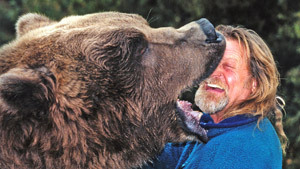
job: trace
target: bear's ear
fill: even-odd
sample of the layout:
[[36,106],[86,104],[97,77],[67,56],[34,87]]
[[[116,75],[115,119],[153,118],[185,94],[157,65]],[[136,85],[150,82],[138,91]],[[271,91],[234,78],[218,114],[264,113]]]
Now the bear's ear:
[[0,76],[0,103],[1,113],[8,112],[15,112],[18,117],[29,117],[42,118],[46,116],[49,110],[49,107],[54,100],[55,100],[54,95],[56,83],[56,78],[48,69],[44,67],[34,69],[20,68],[15,68]]
[[49,25],[52,23],[54,23],[55,22],[46,17],[35,13],[29,13],[20,17],[17,22],[16,25],[17,38],[22,36],[28,32],[35,29]]

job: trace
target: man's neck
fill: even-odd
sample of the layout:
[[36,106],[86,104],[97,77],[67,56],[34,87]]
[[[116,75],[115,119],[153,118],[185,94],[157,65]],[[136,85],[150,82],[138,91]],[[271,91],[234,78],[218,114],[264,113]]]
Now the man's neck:
[[210,115],[214,122],[214,123],[218,123],[222,121],[223,119],[224,121],[223,117],[224,119],[224,113],[226,112],[223,111],[221,111]]

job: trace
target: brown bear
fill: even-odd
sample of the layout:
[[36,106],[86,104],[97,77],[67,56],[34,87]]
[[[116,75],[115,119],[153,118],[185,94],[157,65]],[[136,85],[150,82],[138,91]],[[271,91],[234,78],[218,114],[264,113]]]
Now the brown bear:
[[223,55],[225,44],[223,36],[216,32],[211,23],[205,19],[192,22],[178,29],[169,27],[159,28],[151,28],[145,19],[137,15],[114,12],[101,13],[67,17],[58,22],[37,14],[27,14],[19,18],[16,25],[17,35],[15,40],[0,49],[0,168],[101,168],[133,168],[141,165],[161,151],[167,142],[179,142],[197,138],[199,133],[189,130],[194,126],[187,126],[183,115],[176,114],[176,101],[181,91],[188,86],[198,83],[213,72]]

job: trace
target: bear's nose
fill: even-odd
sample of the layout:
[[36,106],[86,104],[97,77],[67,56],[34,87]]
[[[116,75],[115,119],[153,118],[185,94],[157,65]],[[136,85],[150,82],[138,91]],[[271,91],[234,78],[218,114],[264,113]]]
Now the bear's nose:
[[209,43],[218,43],[222,41],[222,40],[219,35],[218,37],[214,27],[212,23],[205,18],[203,18],[196,21],[197,25],[198,23],[207,37],[206,42]]

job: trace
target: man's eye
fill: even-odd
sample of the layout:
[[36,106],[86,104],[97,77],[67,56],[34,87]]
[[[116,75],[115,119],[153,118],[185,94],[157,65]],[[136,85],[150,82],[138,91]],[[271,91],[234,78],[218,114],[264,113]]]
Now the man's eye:
[[227,68],[231,69],[235,69],[235,66],[230,64],[224,64],[224,67]]

